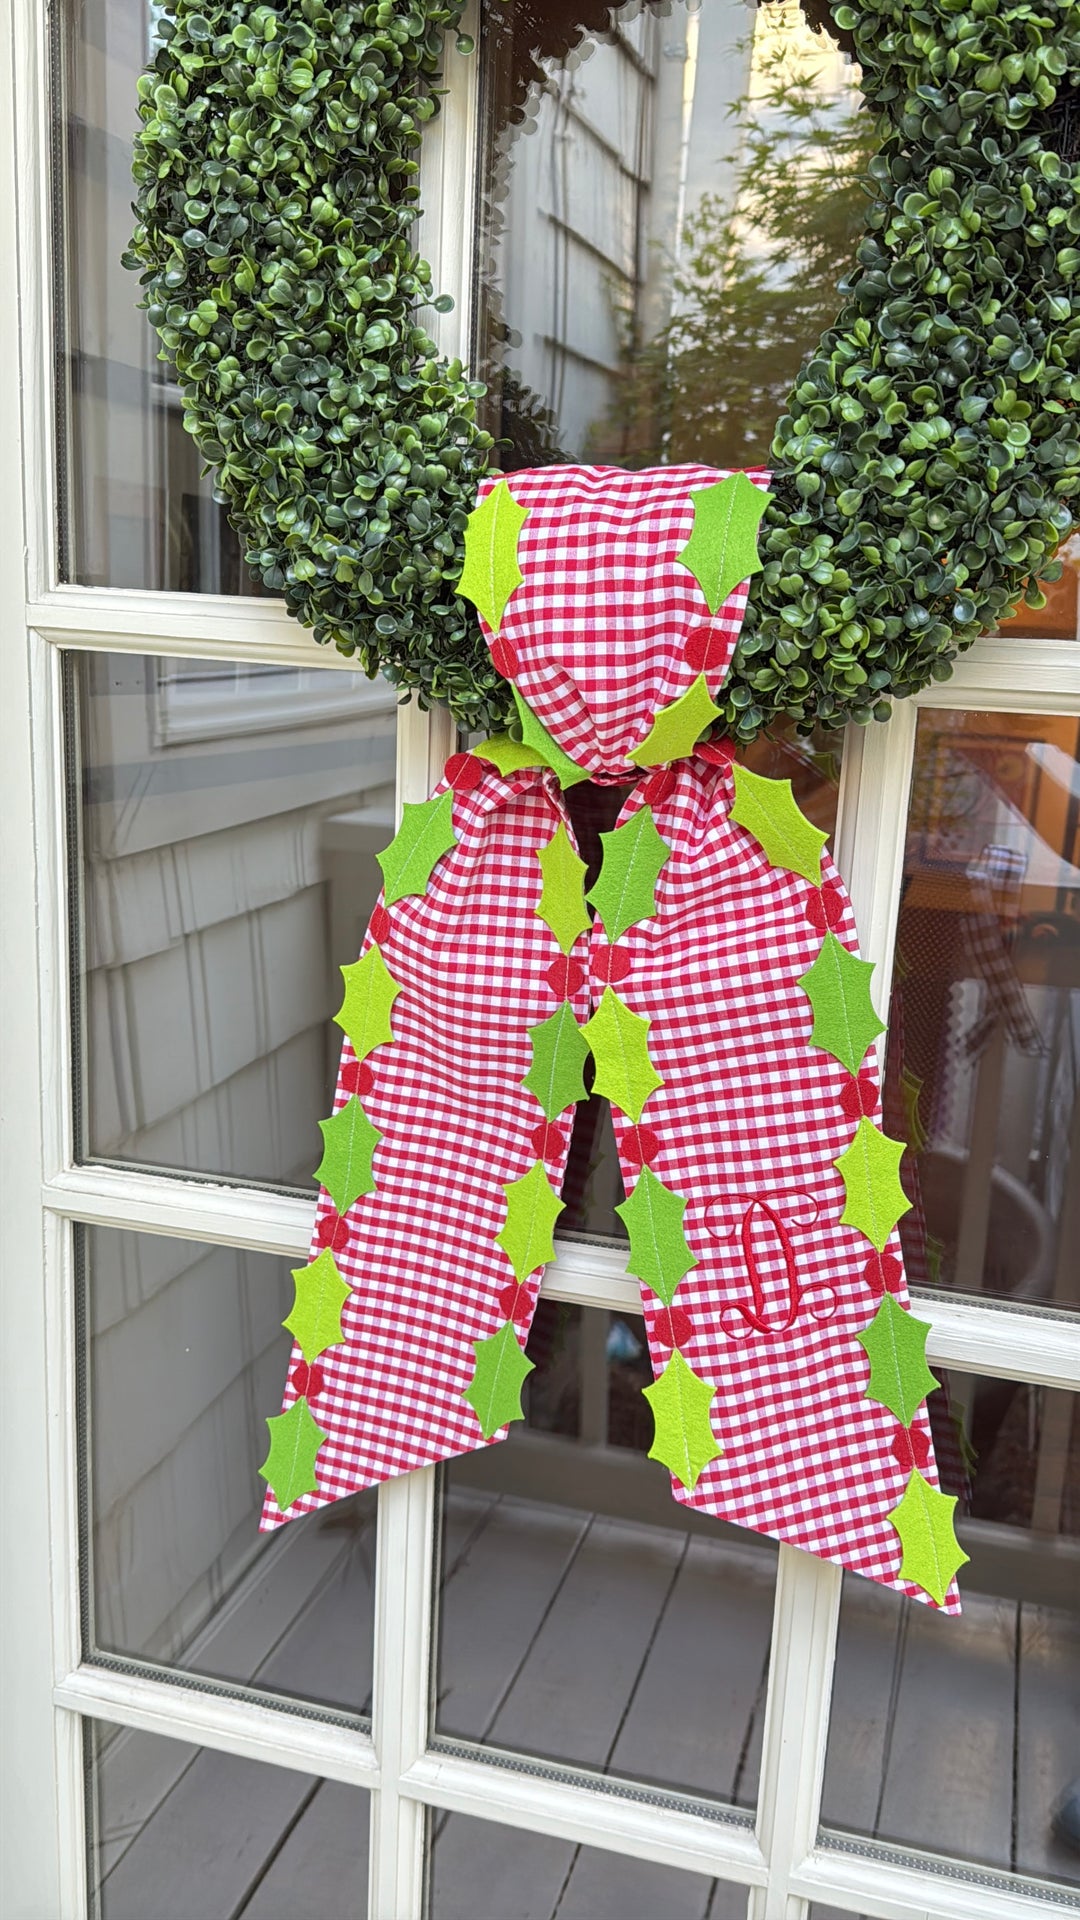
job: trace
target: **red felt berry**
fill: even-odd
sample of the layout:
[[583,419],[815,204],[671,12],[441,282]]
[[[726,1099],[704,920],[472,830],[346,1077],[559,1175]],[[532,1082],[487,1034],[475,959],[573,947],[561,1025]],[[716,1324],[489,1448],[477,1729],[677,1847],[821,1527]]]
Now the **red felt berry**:
[[577,962],[561,954],[547,969],[546,980],[552,992],[561,999],[567,999],[575,993],[584,985],[586,976],[584,968]]
[[631,961],[626,951],[614,945],[601,946],[594,949],[593,962],[593,970],[598,980],[604,984],[616,985],[630,973]]
[[650,1165],[660,1148],[660,1141],[655,1131],[646,1126],[634,1125],[628,1128],[622,1136],[621,1149],[622,1156],[633,1165],[640,1166]]
[[300,1361],[291,1373],[291,1382],[298,1395],[304,1395],[310,1400],[320,1393],[324,1384],[323,1371],[316,1365]]
[[392,926],[391,918],[385,907],[380,904],[374,908],[369,924],[369,929],[372,939],[377,943],[381,943],[389,936]]
[[700,743],[694,749],[695,756],[710,764],[726,767],[733,762],[735,754],[734,742],[725,737]]
[[515,679],[520,670],[518,657],[513,647],[504,639],[493,640],[490,649],[490,656],[496,671],[509,681]]
[[814,929],[823,933],[835,929],[841,922],[844,912],[843,900],[835,888],[827,886],[811,891],[806,904],[806,917]]
[[915,1465],[912,1441],[912,1436],[906,1429],[898,1428],[890,1444],[890,1449],[902,1470],[909,1473]]
[[643,801],[651,806],[659,806],[674,790],[677,783],[677,775],[671,766],[659,769],[649,776],[641,791]]
[[565,1136],[558,1127],[550,1123],[542,1122],[533,1131],[530,1144],[540,1160],[552,1160],[562,1153],[566,1146]]
[[366,1063],[353,1060],[342,1064],[339,1077],[341,1087],[348,1093],[362,1097],[371,1091],[374,1083],[373,1069]]
[[445,763],[444,776],[455,792],[464,794],[474,790],[484,778],[484,765],[474,753],[454,753]]
[[683,656],[687,665],[696,673],[725,666],[731,646],[730,637],[707,625],[702,625],[691,630],[684,643]]
[[335,1253],[343,1252],[348,1244],[350,1235],[347,1221],[335,1211],[330,1211],[321,1218],[316,1229],[315,1239],[320,1248],[328,1248]]
[[692,1324],[688,1315],[680,1307],[662,1308],[656,1314],[652,1323],[653,1336],[659,1344],[670,1348],[683,1346],[692,1334]]
[[498,1297],[499,1306],[506,1319],[519,1324],[527,1324],[531,1317],[532,1304],[528,1288],[523,1284],[512,1282],[500,1290]]
[[874,1295],[879,1298],[887,1290],[893,1293],[899,1292],[903,1276],[903,1270],[901,1262],[893,1256],[874,1252],[867,1261],[864,1267],[862,1277]]
[[875,1113],[878,1103],[878,1091],[872,1076],[864,1070],[846,1082],[841,1092],[840,1101],[842,1112],[848,1120],[856,1122],[863,1117],[870,1117]]

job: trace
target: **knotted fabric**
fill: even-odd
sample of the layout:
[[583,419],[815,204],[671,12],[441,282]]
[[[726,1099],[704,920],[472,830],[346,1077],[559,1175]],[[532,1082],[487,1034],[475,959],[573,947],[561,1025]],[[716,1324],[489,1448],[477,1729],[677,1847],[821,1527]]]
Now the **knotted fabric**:
[[[701,740],[739,637],[767,476],[679,466],[645,472],[557,466],[487,482],[470,526],[461,591],[477,601],[496,668],[513,682],[522,728],[453,758],[429,802],[410,808],[382,861],[386,882],[337,1016],[345,1035],[310,1259],[295,1275],[294,1344],[282,1414],[271,1420],[264,1529],[399,1474],[503,1440],[531,1365],[523,1350],[558,1218],[574,1113],[592,1055],[595,1091],[609,1097],[625,1189],[630,1269],[639,1279],[653,1371],[654,1456],[670,1469],[675,1499],[956,1611],[954,1500],[940,1493],[927,1412],[926,1325],[910,1316],[896,1222],[909,1205],[896,1177],[902,1148],[880,1132],[875,1016],[845,888],[789,786],[739,768],[727,743]],[[587,905],[565,788],[584,779],[629,788]]]

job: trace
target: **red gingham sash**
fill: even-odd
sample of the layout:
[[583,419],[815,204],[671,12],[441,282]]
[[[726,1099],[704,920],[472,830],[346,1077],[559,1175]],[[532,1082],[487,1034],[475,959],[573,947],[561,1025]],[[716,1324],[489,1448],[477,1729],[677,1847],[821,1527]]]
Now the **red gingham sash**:
[[[561,749],[603,782],[635,779],[618,824],[648,804],[669,856],[657,881],[655,911],[619,937],[618,998],[649,1024],[647,1049],[660,1080],[636,1122],[612,1108],[627,1193],[646,1165],[687,1203],[682,1227],[695,1261],[669,1306],[641,1287],[652,1365],[659,1377],[677,1346],[694,1375],[716,1388],[709,1419],[718,1452],[689,1488],[673,1479],[674,1497],[694,1508],[789,1543],[923,1600],[926,1594],[899,1576],[900,1544],[887,1516],[904,1494],[914,1455],[928,1483],[938,1485],[925,1404],[905,1432],[887,1408],[866,1396],[868,1359],[854,1337],[872,1318],[884,1284],[908,1306],[897,1230],[880,1255],[842,1218],[845,1186],[834,1163],[852,1142],[853,1112],[880,1118],[874,1050],[857,1075],[808,1039],[814,1015],[798,983],[822,949],[822,913],[845,948],[858,951],[848,895],[826,854],[820,888],[769,861],[752,833],[732,820],[733,769],[724,751],[700,749],[657,778],[626,758],[658,709],[687,690],[686,634],[703,620],[699,591],[667,564],[688,533],[687,492],[719,478],[711,469],[665,469],[646,474],[557,467],[511,477],[514,499],[531,508],[519,548],[524,579],[499,630],[516,684]],[[490,1445],[467,1398],[477,1349],[509,1321],[524,1345],[544,1268],[518,1282],[498,1237],[508,1216],[505,1189],[540,1161],[557,1194],[565,1173],[574,1107],[548,1122],[524,1082],[533,1056],[528,1033],[565,1002],[584,1026],[612,977],[609,940],[598,920],[565,955],[537,910],[542,886],[537,854],[561,824],[577,844],[555,773],[535,766],[503,775],[483,762],[452,762],[454,847],[437,860],[425,890],[376,909],[362,952],[375,942],[396,984],[392,1037],[359,1066],[345,1041],[334,1111],[356,1092],[381,1139],[374,1153],[375,1186],[340,1215],[320,1192],[311,1256],[330,1246],[347,1293],[341,1333],[311,1364],[294,1347],[283,1408],[303,1393],[320,1430],[316,1484],[282,1511],[268,1491],[262,1525],[268,1529],[384,1479]],[[721,684],[745,609],[745,582],[711,623],[728,644],[709,687]]]

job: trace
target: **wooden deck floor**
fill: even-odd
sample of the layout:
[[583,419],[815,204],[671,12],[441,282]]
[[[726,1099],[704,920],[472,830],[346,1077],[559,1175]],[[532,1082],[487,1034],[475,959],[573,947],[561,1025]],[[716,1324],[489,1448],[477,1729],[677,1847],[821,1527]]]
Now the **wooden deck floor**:
[[[771,1602],[769,1552],[746,1537],[722,1538],[452,1484],[448,1501],[438,1711],[440,1731],[722,1799],[751,1800],[756,1787]],[[1080,1649],[1056,1611],[969,1591],[962,1621],[948,1623],[859,1581],[845,1599],[825,1814],[836,1825],[1076,1883],[1080,1862],[1049,1834],[1049,1807],[1080,1766]],[[127,1731],[103,1744],[100,1772],[100,1920],[362,1920],[367,1857],[367,1800],[357,1790]],[[457,1816],[443,1817],[433,1827],[432,1920],[744,1920],[746,1890]],[[341,1697],[345,1671],[351,1697],[365,1699],[370,1685],[371,1542],[327,1533],[314,1589],[292,1591],[314,1562],[311,1548],[276,1567],[259,1639],[247,1622],[254,1685],[306,1687],[312,1699]]]

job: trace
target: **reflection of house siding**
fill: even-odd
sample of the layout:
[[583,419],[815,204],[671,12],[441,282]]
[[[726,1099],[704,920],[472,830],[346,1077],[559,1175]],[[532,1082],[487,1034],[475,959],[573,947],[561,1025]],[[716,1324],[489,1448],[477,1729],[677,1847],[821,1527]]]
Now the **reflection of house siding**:
[[[392,831],[395,721],[391,699],[338,675],[343,715],[303,725],[303,692],[295,698],[295,724],[252,732],[244,696],[222,671],[220,732],[169,747],[161,701],[183,696],[160,662],[93,655],[80,665],[83,777],[86,1146],[90,1154],[200,1174],[308,1186],[319,1155],[318,1120],[329,1112],[340,1034],[330,1019],[341,999],[336,967],[354,957],[381,878],[373,857]],[[254,1551],[266,1415],[277,1411],[288,1344],[279,1324],[292,1299],[286,1262],[150,1236],[89,1236],[92,1398],[109,1412],[94,1426],[98,1632],[105,1647],[176,1658]]]

